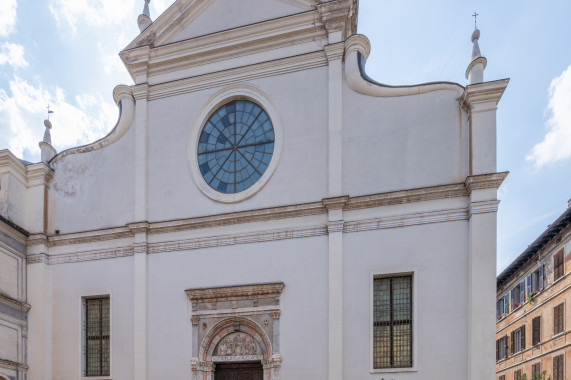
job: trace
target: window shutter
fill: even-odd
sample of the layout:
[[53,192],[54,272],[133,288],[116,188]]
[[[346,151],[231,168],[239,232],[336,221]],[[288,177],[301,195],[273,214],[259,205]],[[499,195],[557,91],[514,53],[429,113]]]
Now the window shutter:
[[541,291],[544,287],[544,264],[541,264],[539,268],[539,287]]
[[563,250],[561,250],[554,255],[554,281],[558,279],[563,276],[564,272],[563,255]]
[[520,282],[520,302],[523,303],[525,302],[525,279]]
[[532,278],[531,274],[529,274],[526,279],[527,285],[527,293],[525,293],[529,296],[532,292]]
[[505,314],[508,314],[509,312],[509,292],[505,294],[504,299],[504,310]]
[[541,339],[540,334],[540,325],[541,317],[539,316],[532,320],[532,346],[534,346],[539,343],[540,343]]
[[497,340],[496,341],[496,361],[499,361],[499,342],[501,341]]
[[508,339],[508,346],[510,347],[509,354],[508,356],[513,354],[515,351],[515,331],[512,331],[509,338]]
[[521,351],[523,351],[524,350],[526,345],[525,344],[525,326],[524,324],[521,328]]

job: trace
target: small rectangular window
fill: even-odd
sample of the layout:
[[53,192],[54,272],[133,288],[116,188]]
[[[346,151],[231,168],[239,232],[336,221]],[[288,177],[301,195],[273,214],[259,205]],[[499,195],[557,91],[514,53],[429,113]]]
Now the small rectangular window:
[[99,297],[83,298],[84,308],[84,376],[88,377],[95,376],[110,376],[110,304],[109,296],[103,296]]
[[532,345],[534,346],[540,343],[541,341],[541,316],[539,316],[532,319]]
[[522,377],[522,371],[520,370],[516,370],[514,373],[514,380],[523,380]]
[[558,280],[560,278],[564,275],[564,265],[563,250],[561,250],[554,255],[554,281]]
[[373,281],[373,369],[398,368],[409,368],[413,366],[413,354],[412,349],[413,345],[412,316],[413,306],[412,302],[413,280],[412,274],[403,274],[405,275],[381,276],[375,277]]
[[554,308],[554,335],[556,335],[563,332],[564,330],[564,304],[562,303]]
[[541,362],[532,365],[532,380],[539,379],[541,375]]
[[564,380],[564,354],[557,356],[556,355],[553,359],[553,380]]
[[500,375],[498,379],[499,380],[505,380],[505,375]]

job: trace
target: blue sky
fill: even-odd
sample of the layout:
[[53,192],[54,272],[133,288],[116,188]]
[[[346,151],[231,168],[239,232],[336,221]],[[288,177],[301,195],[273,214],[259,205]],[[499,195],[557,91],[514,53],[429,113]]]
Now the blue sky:
[[[398,1],[360,0],[359,32],[371,39],[372,51],[366,67],[368,74],[377,80],[389,84],[409,84],[442,80],[466,84],[465,73],[471,53],[470,36],[474,27],[472,13],[477,10],[481,52],[488,59],[485,80],[512,78],[498,108],[498,171],[511,171],[499,193],[501,201],[498,217],[498,271],[502,270],[530,244],[552,222],[564,211],[571,196],[571,51],[569,47],[571,34],[571,2],[566,0],[543,2],[524,1],[515,3],[486,0],[478,1],[439,0],[425,1]],[[132,83],[117,54],[138,34],[136,19],[143,9],[143,0],[2,0],[0,7],[0,149],[8,148],[18,156],[31,161],[39,161],[38,143],[42,138],[47,102],[54,108],[52,140],[58,151],[95,140],[109,132],[115,124],[118,112],[111,98],[114,85]],[[154,20],[174,0],[151,0],[151,15]]]

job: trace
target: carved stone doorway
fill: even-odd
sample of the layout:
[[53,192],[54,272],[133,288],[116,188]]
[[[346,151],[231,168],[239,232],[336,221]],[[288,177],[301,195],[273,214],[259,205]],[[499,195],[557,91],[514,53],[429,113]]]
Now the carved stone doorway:
[[216,364],[215,369],[215,380],[263,380],[263,367],[260,361],[257,363],[222,363]]

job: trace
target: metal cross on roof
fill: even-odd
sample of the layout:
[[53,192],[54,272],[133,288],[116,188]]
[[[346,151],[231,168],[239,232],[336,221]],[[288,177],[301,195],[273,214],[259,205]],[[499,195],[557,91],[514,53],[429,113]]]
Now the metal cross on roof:
[[474,14],[471,16],[474,17],[475,21],[474,19],[475,25],[475,29],[477,29],[477,16],[479,16],[479,13],[478,15],[475,11]]
[[47,107],[46,107],[48,110],[48,121],[49,119],[49,115],[55,112],[51,110],[50,111],[50,107],[49,103]]

